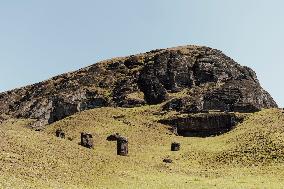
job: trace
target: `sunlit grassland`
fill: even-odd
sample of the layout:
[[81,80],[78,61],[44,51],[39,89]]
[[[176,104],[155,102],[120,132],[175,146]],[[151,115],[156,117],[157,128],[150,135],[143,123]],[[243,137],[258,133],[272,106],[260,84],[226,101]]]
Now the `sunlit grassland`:
[[[284,182],[284,144],[284,114],[278,109],[264,110],[247,117],[245,121],[232,131],[216,137],[199,138],[195,137],[189,138],[172,135],[168,127],[157,122],[161,119],[171,116],[175,113],[165,114],[160,114],[159,106],[145,106],[138,108],[100,108],[82,112],[48,126],[46,130],[39,132],[30,130],[27,126],[32,120],[10,120],[4,123],[0,127],[0,188],[144,188],[284,188]],[[107,141],[106,136],[117,132],[129,139],[129,157],[116,156],[116,143]],[[81,131],[91,132],[94,136],[95,146],[94,150],[87,149],[78,145]],[[175,141],[182,143],[181,150],[177,152],[170,152],[170,144]],[[59,139],[54,136],[55,130],[60,128],[66,132],[66,139]],[[164,158],[172,158],[173,164],[167,164],[162,162]]]

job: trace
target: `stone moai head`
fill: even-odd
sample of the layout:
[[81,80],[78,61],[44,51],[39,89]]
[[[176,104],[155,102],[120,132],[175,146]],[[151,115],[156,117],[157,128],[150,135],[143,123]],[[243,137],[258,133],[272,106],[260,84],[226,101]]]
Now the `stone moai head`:
[[236,119],[233,115],[231,118],[231,126],[233,127],[237,125]]
[[87,148],[92,148],[94,147],[93,138],[92,134],[84,132],[82,132],[81,135],[81,145]]
[[171,151],[179,151],[180,149],[180,143],[174,142],[171,144]]
[[128,139],[124,137],[119,137],[117,140],[117,155],[123,156],[127,156],[128,154]]
[[177,136],[178,136],[178,127],[177,126],[173,126],[172,129],[172,133]]
[[57,129],[56,132],[56,137],[57,137],[65,139],[65,134],[63,130],[59,129]]

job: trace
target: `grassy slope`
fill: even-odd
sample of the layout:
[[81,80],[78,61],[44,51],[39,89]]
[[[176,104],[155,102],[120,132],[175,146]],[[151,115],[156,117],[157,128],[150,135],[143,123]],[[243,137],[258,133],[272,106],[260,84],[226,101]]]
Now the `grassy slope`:
[[[245,188],[284,188],[284,155],[283,151],[284,137],[284,116],[280,110],[264,110],[251,116],[234,130],[218,137],[200,138],[184,138],[171,135],[167,127],[156,122],[160,118],[170,115],[155,115],[158,110],[157,105],[131,109],[115,108],[103,108],[82,112],[55,123],[42,132],[32,131],[24,127],[30,122],[26,120],[11,120],[0,125],[0,188],[122,188]],[[129,138],[129,157],[116,157],[116,143],[105,140],[108,135],[118,132]],[[78,145],[81,130],[94,133],[96,146],[94,150],[86,149]],[[63,128],[70,140],[54,138],[54,133],[57,128]],[[178,152],[170,152],[170,144],[174,141],[182,142],[182,149]],[[163,159],[168,157],[174,160],[173,164],[162,163]],[[117,115],[121,118],[113,118]]]

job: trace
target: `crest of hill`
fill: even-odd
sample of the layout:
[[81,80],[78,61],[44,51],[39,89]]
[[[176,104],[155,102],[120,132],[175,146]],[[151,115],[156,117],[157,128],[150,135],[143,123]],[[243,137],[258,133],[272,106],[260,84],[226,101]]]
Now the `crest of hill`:
[[120,58],[116,58],[100,62],[77,71],[60,75],[39,83],[10,91],[0,94],[0,113],[5,117],[37,119],[33,127],[39,128],[57,121],[81,111],[101,107],[137,107],[147,105],[165,103],[163,111],[196,112],[211,110],[242,112],[253,112],[261,110],[261,108],[273,108],[278,106],[273,99],[260,85],[254,71],[247,67],[240,65],[220,51],[212,48],[201,46],[184,46],[174,48],[155,50],[146,53]]

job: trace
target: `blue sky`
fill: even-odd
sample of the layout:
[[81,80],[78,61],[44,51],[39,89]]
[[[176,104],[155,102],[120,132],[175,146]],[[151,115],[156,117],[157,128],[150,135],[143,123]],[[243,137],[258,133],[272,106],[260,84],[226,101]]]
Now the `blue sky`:
[[164,48],[189,44],[195,44],[208,46],[222,50],[226,54],[241,64],[253,68],[256,72],[263,87],[270,92],[280,106],[284,106],[284,87],[282,87],[282,79],[284,64],[282,56],[284,41],[284,10],[284,1],[278,0],[188,0],[101,0],[0,0],[0,91],[5,91],[14,88],[41,81],[62,73],[75,70],[108,58],[133,54],[159,48]]

